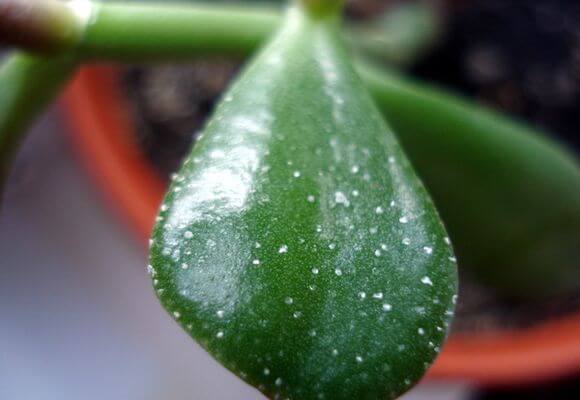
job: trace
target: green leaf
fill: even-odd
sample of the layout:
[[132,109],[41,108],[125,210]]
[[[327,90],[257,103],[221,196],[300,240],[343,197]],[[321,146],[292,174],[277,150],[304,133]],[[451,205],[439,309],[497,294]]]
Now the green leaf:
[[361,64],[358,69],[386,118],[392,123],[404,147],[432,196],[451,235],[461,266],[505,296],[526,299],[538,299],[577,291],[580,287],[580,269],[578,261],[580,246],[580,168],[577,160],[563,148],[530,127],[433,88]]
[[436,356],[448,330],[456,291],[456,268],[451,246],[432,202],[362,84],[354,72],[342,44],[336,19],[313,20],[292,9],[283,28],[248,67],[227,93],[170,186],[152,237],[150,272],[160,301],[181,326],[227,368],[269,396],[296,399],[392,399],[416,383]]

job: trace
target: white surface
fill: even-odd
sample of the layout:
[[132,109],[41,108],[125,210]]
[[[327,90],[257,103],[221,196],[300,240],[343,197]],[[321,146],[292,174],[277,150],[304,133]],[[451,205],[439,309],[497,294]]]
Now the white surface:
[[[0,222],[0,373],[0,400],[79,400],[140,400],[147,399],[242,400],[263,399],[261,395],[221,367],[187,337],[162,309],[154,296],[145,270],[146,254],[143,246],[135,241],[107,207],[85,173],[78,164],[53,111],[34,129],[16,163],[5,196]],[[449,400],[465,398],[465,389],[460,386],[422,385],[406,396],[405,400],[436,399]]]

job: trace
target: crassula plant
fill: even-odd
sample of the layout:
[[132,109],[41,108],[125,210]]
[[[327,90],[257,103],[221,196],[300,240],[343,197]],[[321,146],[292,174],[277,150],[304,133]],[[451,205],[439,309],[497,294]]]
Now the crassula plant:
[[213,54],[246,54],[259,48],[220,101],[168,189],[152,235],[149,272],[161,303],[182,328],[227,368],[271,398],[288,399],[393,399],[417,383],[440,351],[448,331],[457,295],[456,259],[439,212],[450,231],[461,260],[485,282],[512,296],[539,297],[580,287],[576,256],[580,233],[580,175],[576,162],[563,150],[520,125],[404,79],[351,55],[345,43],[340,0],[293,0],[284,12],[253,6],[138,4],[14,0],[0,2],[0,33],[5,42],[25,48],[29,53],[17,52],[7,58],[0,72],[0,157],[3,177],[25,127],[83,62],[97,59],[122,61],[176,59]]

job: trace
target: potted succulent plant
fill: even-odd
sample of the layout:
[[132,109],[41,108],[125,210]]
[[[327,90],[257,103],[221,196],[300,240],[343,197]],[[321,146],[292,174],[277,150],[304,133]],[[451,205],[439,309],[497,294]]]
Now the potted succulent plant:
[[[455,302],[455,259],[438,214],[383,118],[393,126],[451,233],[460,260],[482,280],[513,296],[541,297],[578,288],[578,272],[573,261],[579,232],[578,165],[562,150],[522,125],[359,61],[355,73],[339,36],[338,1],[302,1],[283,16],[276,11],[208,6],[112,5],[76,1],[68,3],[36,2],[40,17],[37,31],[12,25],[12,41],[51,56],[14,55],[0,71],[0,81],[8,85],[0,102],[0,122],[3,160],[7,160],[27,122],[83,59],[131,60],[249,52],[281,24],[277,32],[223,96],[221,103],[169,189],[154,229],[150,273],[161,302],[183,327],[227,367],[268,395],[295,398],[381,398],[401,394],[420,378],[441,348]],[[148,235],[165,187],[131,141],[132,124],[112,70],[82,70],[67,97],[79,134],[74,137],[87,151],[84,156],[141,235]],[[578,369],[577,318],[573,317],[525,331],[453,338],[433,370],[435,376],[462,377],[495,384],[529,381]],[[559,343],[542,346],[546,334],[557,337]]]

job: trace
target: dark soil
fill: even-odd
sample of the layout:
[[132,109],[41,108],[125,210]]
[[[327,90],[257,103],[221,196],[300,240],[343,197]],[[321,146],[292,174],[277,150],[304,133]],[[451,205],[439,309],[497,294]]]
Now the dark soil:
[[240,67],[239,62],[230,60],[204,60],[184,65],[163,65],[152,67],[128,67],[123,75],[124,83],[131,100],[137,126],[138,143],[163,178],[168,179],[171,173],[177,170],[182,159],[190,148],[192,141],[203,125],[219,96]]
[[530,122],[551,133],[578,152],[580,147],[580,0],[465,0],[459,2],[449,20],[448,33],[442,43],[427,57],[416,65],[412,72],[427,81],[434,81],[502,111]]
[[[580,123],[580,1],[548,0],[471,0],[453,2],[454,6],[449,8],[447,36],[441,45],[412,69],[414,75],[450,88],[514,116],[523,118],[556,135],[558,139],[580,150],[578,134]],[[133,107],[140,147],[165,179],[176,170],[222,91],[239,69],[240,63],[234,60],[204,60],[186,65],[136,66],[127,68],[122,77]],[[454,331],[479,331],[526,327],[580,310],[580,293],[539,303],[515,302],[500,298],[462,273],[460,277],[460,299],[454,326]],[[349,14],[358,19],[379,11],[386,1],[368,0],[350,5]]]

